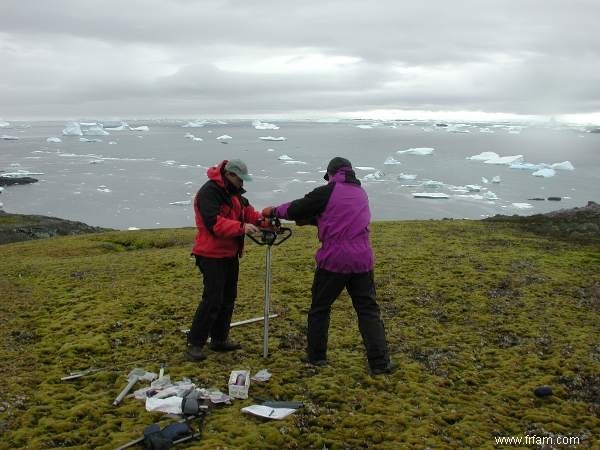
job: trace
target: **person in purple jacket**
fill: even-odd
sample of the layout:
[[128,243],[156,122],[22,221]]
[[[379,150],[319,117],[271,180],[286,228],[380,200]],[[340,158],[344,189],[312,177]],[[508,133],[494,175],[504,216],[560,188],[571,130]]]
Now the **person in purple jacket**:
[[331,307],[344,288],[348,291],[357,314],[360,329],[371,373],[375,375],[391,373],[396,366],[390,360],[384,327],[377,302],[373,274],[374,256],[369,240],[369,225],[371,217],[367,195],[356,176],[349,160],[337,156],[329,162],[324,178],[328,183],[309,192],[302,198],[274,207],[266,207],[262,212],[265,217],[275,217],[296,221],[298,225],[312,224],[318,226],[318,235],[321,245],[316,254],[317,267],[312,286],[312,301],[308,316],[307,354],[302,361],[319,367],[327,363],[326,356]]

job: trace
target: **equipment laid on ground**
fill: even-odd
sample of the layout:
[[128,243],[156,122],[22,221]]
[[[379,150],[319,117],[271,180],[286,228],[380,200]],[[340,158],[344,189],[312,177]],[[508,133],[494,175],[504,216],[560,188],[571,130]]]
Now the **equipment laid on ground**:
[[264,324],[263,347],[263,357],[268,358],[268,337],[269,329],[270,307],[271,266],[271,256],[272,246],[278,246],[291,237],[292,231],[290,228],[282,227],[279,219],[272,217],[267,219],[271,225],[267,228],[261,228],[259,237],[258,238],[250,234],[246,235],[255,243],[262,246],[266,246],[265,267],[265,284],[264,307]]
[[61,381],[68,381],[80,378],[89,374],[101,371],[115,371],[120,367],[134,365],[143,363],[156,361],[157,358],[150,358],[152,359],[139,360],[121,364],[118,364],[111,367],[95,368],[89,368],[85,370],[77,372],[71,372],[68,376],[61,377]]
[[118,395],[113,402],[113,406],[117,406],[123,399],[136,383],[140,380],[144,380],[151,381],[156,378],[156,374],[145,370],[141,368],[134,368],[128,375],[128,383],[124,389]]

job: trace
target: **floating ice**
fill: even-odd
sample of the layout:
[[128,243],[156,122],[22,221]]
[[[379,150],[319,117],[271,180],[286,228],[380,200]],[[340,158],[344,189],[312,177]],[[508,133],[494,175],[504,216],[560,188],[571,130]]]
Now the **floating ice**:
[[437,189],[444,186],[444,183],[439,181],[433,180],[428,180],[424,182],[423,181],[422,186],[428,189]]
[[384,165],[398,165],[403,164],[394,158],[392,156],[388,156],[384,162]]
[[483,197],[488,200],[496,200],[498,199],[497,195],[493,192],[492,191],[488,191],[483,194]]
[[279,129],[279,126],[270,123],[262,122],[259,120],[255,120],[251,123],[255,129],[262,130],[272,129],[275,130]]
[[379,170],[375,172],[367,175],[362,179],[365,181],[384,181],[385,172],[379,171]]
[[114,141],[109,141],[108,144],[111,145],[115,145],[118,143]]
[[408,154],[424,156],[425,155],[430,155],[434,152],[434,148],[410,148],[406,150],[400,150],[396,152],[399,154]]
[[482,153],[468,157],[466,159],[478,161],[486,161],[491,159],[495,159],[500,158],[498,154],[494,152],[482,152]]
[[200,120],[202,121],[197,120],[195,121],[190,121],[183,125],[182,126],[182,127],[187,128],[199,128],[204,126],[208,122],[205,120]]
[[465,185],[466,189],[471,192],[478,192],[481,190],[481,186],[477,185]]
[[221,140],[221,141],[225,140],[229,140],[233,138],[232,137],[228,135],[221,135],[216,138],[216,140]]
[[264,136],[266,137],[259,137],[259,139],[266,141],[283,141],[288,140],[286,139],[288,138],[280,136],[282,137]]
[[63,141],[60,138],[56,137],[49,137],[45,140],[49,143],[60,143]]
[[357,125],[356,128],[363,129],[371,129],[374,128],[370,125]]
[[129,125],[125,122],[121,122],[120,125],[116,126],[114,126],[104,127],[105,130],[114,131],[123,131],[127,129],[129,129]]
[[435,198],[444,199],[448,199],[449,195],[442,193],[426,192],[423,192],[419,193],[414,193],[412,194],[414,198],[428,198],[437,199]]
[[376,170],[376,168],[367,166],[356,166],[355,168],[359,170],[370,171]]
[[192,140],[198,142],[202,142],[203,140],[203,138],[199,137],[193,137]]
[[278,159],[279,160],[290,161],[294,159],[286,154],[283,155],[279,156]]
[[276,150],[274,149],[271,148],[267,149],[267,152],[273,152]]
[[556,174],[555,170],[551,168],[545,168],[537,171],[531,174],[534,176],[547,178],[552,177]]
[[190,133],[188,133],[184,135],[185,138],[192,139],[195,137],[194,134]]
[[546,164],[536,164],[521,162],[516,162],[518,163],[514,163],[510,164],[509,168],[513,169],[526,170],[530,170],[534,171],[542,169],[548,167],[548,165]]
[[493,158],[484,161],[484,164],[503,165],[510,165],[515,163],[519,163],[523,162],[523,155],[510,155],[512,156],[508,156]]
[[484,196],[479,194],[458,194],[457,197],[466,198],[470,198],[476,200],[483,200],[484,198]]
[[79,142],[93,143],[98,142],[102,142],[102,140],[100,139],[94,138],[96,139],[90,139],[81,137],[79,140],[81,141]]
[[101,187],[100,185],[97,189],[98,192],[108,193],[112,192],[112,190],[103,185]]
[[527,203],[512,203],[511,205],[516,208],[519,209],[529,209],[534,207],[531,204]]
[[417,175],[415,174],[407,174],[401,173],[398,177],[398,179],[407,180],[412,180],[416,179]]
[[288,165],[306,165],[307,163],[303,161],[295,160],[287,160],[283,162],[285,163],[283,164]]
[[471,126],[467,124],[454,124],[446,128],[447,132],[456,133],[470,133],[470,130],[466,129],[467,128]]
[[491,181],[493,183],[500,183],[501,181],[501,180],[500,176],[494,176]]
[[83,135],[90,136],[102,136],[111,134],[104,130],[102,125],[100,124],[93,124],[93,125],[86,127],[82,128],[82,131]]
[[576,170],[570,161],[565,161],[560,163],[555,163],[551,165],[553,169],[562,170],[570,170],[568,171]]
[[492,129],[488,128],[480,128],[479,132],[480,131],[482,133],[494,133],[494,131]]
[[33,172],[24,170],[19,170],[14,172],[10,172],[0,173],[0,177],[7,178],[17,178],[35,175],[44,175],[44,173]]
[[81,136],[84,134],[83,133],[79,124],[80,123],[74,122],[68,122],[62,132],[63,135],[68,136]]
[[149,131],[149,127],[145,125],[141,125],[143,126],[134,127],[130,127],[128,128],[132,131],[145,131],[145,132]]
[[186,206],[191,204],[191,200],[186,200],[184,201],[177,201],[168,203],[171,205],[180,206]]
[[2,135],[1,137],[0,135],[0,139],[5,140],[17,140],[20,138],[16,136],[6,135]]
[[0,119],[0,128],[6,128],[10,126],[10,123]]
[[520,134],[523,128],[524,127],[518,126],[511,126],[507,128],[509,133],[512,134]]

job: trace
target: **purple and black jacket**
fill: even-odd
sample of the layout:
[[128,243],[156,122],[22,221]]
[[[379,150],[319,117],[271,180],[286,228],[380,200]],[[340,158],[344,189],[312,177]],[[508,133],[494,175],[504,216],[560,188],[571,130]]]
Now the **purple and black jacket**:
[[369,240],[369,224],[371,218],[367,194],[361,186],[352,169],[348,167],[341,167],[334,175],[330,175],[328,184],[315,189],[307,194],[302,198],[277,206],[274,211],[275,215],[280,218],[312,224],[318,226],[318,237],[321,243],[321,248],[317,251],[315,259],[319,268],[338,273],[361,273],[373,271],[374,260],[373,253]]

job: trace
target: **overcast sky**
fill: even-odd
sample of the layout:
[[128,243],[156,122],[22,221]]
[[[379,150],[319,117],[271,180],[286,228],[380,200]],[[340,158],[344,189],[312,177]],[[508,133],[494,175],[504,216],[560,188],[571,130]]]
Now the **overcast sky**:
[[501,0],[329,1],[241,0],[237,1],[187,0],[103,0],[99,2],[82,0],[0,0],[0,117],[6,120],[42,118],[229,117],[325,117],[334,115],[394,117],[400,111],[458,111],[549,116],[600,113],[600,0]]

